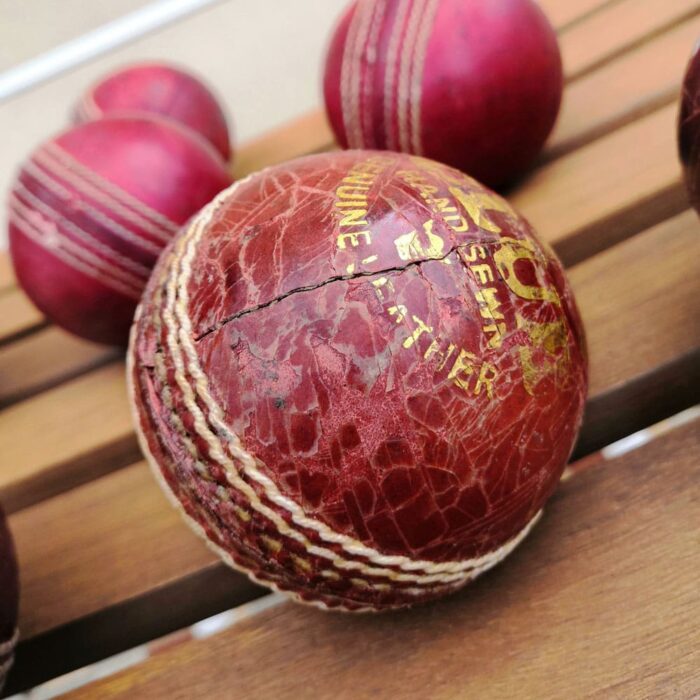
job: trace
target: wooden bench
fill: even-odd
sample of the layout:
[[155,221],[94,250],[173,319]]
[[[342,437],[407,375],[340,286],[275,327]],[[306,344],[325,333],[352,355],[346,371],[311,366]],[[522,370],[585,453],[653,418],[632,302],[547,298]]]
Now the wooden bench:
[[[530,538],[506,563],[449,600],[402,614],[353,617],[325,614],[286,602],[225,567],[195,538],[168,504],[141,459],[131,425],[120,354],[76,340],[43,320],[16,286],[6,257],[0,257],[0,499],[8,510],[21,564],[21,641],[5,693],[16,693],[116,654],[126,654],[112,664],[141,662],[74,691],[77,697],[527,697],[690,697],[700,694],[700,486],[700,416],[691,409],[700,399],[700,220],[688,208],[676,154],[677,99],[686,62],[700,31],[700,0],[540,0],[560,34],[567,84],[561,119],[535,171],[508,195],[564,260],[588,331],[592,381],[584,427],[568,474]],[[242,147],[234,169],[239,176],[280,160],[333,147],[333,138],[320,110]],[[216,623],[227,628],[213,635],[206,631]]]

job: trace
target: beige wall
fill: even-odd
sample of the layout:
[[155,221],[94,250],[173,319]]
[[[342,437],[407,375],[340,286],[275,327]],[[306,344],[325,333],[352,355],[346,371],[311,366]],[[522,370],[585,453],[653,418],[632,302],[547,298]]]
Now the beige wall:
[[[205,77],[221,96],[234,123],[236,142],[246,140],[319,105],[322,57],[329,32],[347,0],[226,0],[10,99],[0,105],[0,187],[3,199],[0,246],[6,242],[4,200],[16,168],[26,154],[39,142],[65,126],[72,103],[84,88],[102,74],[121,64],[142,59],[165,59],[183,64]],[[0,0],[0,73],[116,18],[148,4],[148,0]]]

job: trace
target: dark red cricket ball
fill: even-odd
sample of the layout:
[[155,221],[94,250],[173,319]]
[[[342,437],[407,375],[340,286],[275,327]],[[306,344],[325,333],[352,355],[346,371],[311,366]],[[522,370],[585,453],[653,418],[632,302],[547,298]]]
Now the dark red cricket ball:
[[14,545],[4,514],[0,508],[0,692],[13,661],[13,654],[18,638],[18,629],[19,581],[17,563]]
[[74,114],[78,123],[101,118],[105,116],[122,116],[136,112],[154,113],[178,122],[194,130],[214,145],[226,161],[232,157],[227,119],[219,100],[201,80],[183,69],[167,64],[154,62],[138,64],[119,69],[103,78],[89,89],[81,98],[76,106]]
[[550,133],[559,110],[563,87],[562,66],[556,35],[544,14],[534,0],[359,0],[351,5],[335,29],[326,57],[324,91],[327,112],[338,141],[343,147],[387,149],[422,155],[456,167],[494,188],[512,181],[532,163]]
[[691,204],[700,212],[700,55],[700,43],[696,48],[686,70],[683,85],[678,125],[678,137],[679,155],[683,168],[685,182]]
[[183,223],[231,182],[225,163],[211,145],[184,128],[157,117],[107,118],[75,127],[38,147],[21,167],[9,196],[9,239],[11,256],[19,284],[47,318],[69,331],[87,339],[107,344],[126,345],[134,311],[159,253]]
[[266,170],[234,185],[201,212],[161,257],[145,294],[132,333],[129,376],[136,419],[144,450],[167,491],[226,561],[264,583],[316,604],[353,610],[402,607],[452,591],[503,559],[525,536],[558,483],[580,425],[586,390],[585,342],[579,316],[559,261],[507,202],[458,171],[425,159],[378,151],[347,151],[307,157]]

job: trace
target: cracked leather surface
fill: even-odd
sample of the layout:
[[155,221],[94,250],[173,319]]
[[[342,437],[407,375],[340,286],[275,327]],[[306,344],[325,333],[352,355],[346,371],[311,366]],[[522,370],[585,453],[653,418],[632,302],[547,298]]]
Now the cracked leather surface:
[[[238,185],[210,219],[192,257],[188,312],[197,358],[228,424],[280,490],[313,518],[383,553],[441,563],[492,553],[524,529],[555,488],[580,426],[586,388],[585,343],[578,313],[558,260],[537,242],[529,225],[505,204],[474,181],[445,166],[403,155],[351,151],[304,158],[266,171]],[[271,551],[266,539],[279,537],[274,527],[255,513],[243,521],[237,509],[250,514],[246,498],[227,484],[225,471],[213,460],[206,461],[207,477],[183,445],[182,433],[172,420],[173,407],[201,456],[210,454],[172,378],[176,370],[161,319],[172,256],[164,255],[147,289],[133,349],[136,404],[148,446],[178,500],[215,543],[237,556],[242,567],[272,575],[280,587],[301,590],[306,598],[361,603],[405,602],[400,589],[384,595],[321,576],[324,563],[286,539],[282,551]],[[163,399],[166,376],[171,406]],[[250,481],[262,500],[265,489]],[[355,188],[343,190],[349,176]]]

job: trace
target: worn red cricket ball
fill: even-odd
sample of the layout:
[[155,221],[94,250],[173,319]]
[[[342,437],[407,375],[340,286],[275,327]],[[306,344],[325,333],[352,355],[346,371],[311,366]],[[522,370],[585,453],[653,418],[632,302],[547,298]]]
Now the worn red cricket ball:
[[109,118],[75,127],[44,143],[22,165],[9,196],[9,245],[16,276],[24,291],[49,319],[69,331],[87,339],[108,344],[126,345],[134,311],[159,253],[183,223],[231,182],[225,163],[211,146],[185,129],[160,118]]
[[700,42],[695,50],[686,70],[682,91],[678,127],[678,138],[679,154],[683,168],[685,182],[691,204],[700,212],[700,56]]
[[327,52],[324,81],[324,91],[327,114],[339,143],[344,147],[389,149],[425,156],[456,167],[494,188],[509,182],[522,173],[535,159],[551,130],[558,114],[563,89],[562,66],[556,36],[549,22],[534,0],[359,0],[350,6],[337,26]]
[[157,114],[187,126],[212,143],[226,161],[232,156],[227,119],[219,100],[201,80],[183,69],[165,63],[142,63],[120,69],[104,77],[94,85],[81,97],[74,111],[75,119],[78,123],[102,118],[106,116],[117,116],[142,112]]
[[13,654],[18,638],[17,622],[18,618],[19,584],[16,556],[13,541],[4,514],[0,508],[0,692],[4,684],[5,679],[13,661]]
[[585,344],[579,316],[559,261],[508,203],[458,171],[425,159],[380,151],[347,151],[307,157],[268,169],[234,185],[204,209],[161,257],[137,314],[129,352],[131,393],[141,443],[158,477],[196,530],[205,535],[226,561],[264,583],[320,605],[353,610],[403,607],[453,591],[500,561],[525,537],[557,484],[578,432],[586,390]]

